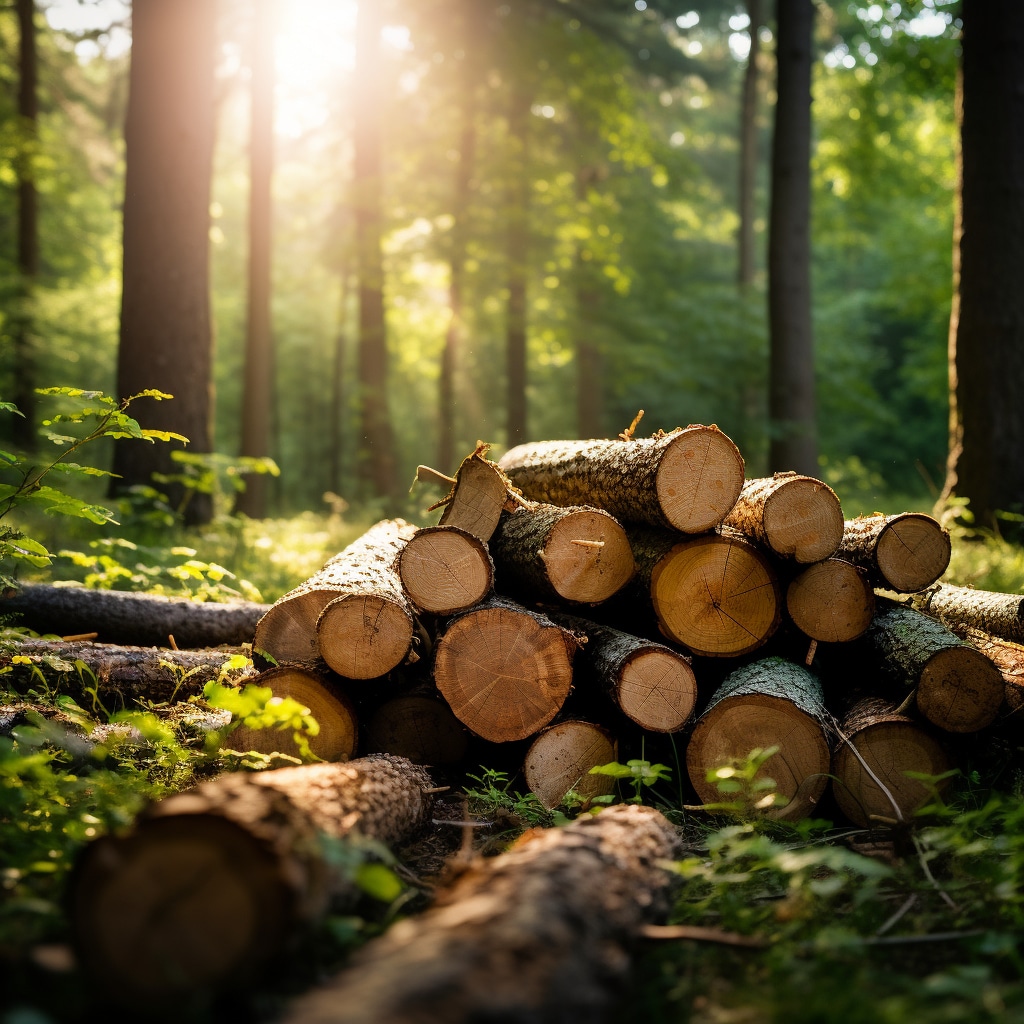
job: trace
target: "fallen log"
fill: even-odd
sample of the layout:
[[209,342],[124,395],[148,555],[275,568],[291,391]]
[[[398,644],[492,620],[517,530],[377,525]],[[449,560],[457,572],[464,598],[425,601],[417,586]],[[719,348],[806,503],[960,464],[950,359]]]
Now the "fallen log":
[[937,618],[954,631],[959,627],[969,627],[1017,643],[1024,643],[1024,595],[993,592],[948,584],[938,584],[913,597],[912,606]]
[[608,731],[593,723],[569,719],[547,727],[537,734],[526,753],[523,766],[523,773],[527,786],[548,809],[558,807],[570,789],[585,801],[614,791],[614,777],[589,773],[591,768],[617,761],[617,743]]
[[686,533],[701,533],[718,525],[733,506],[743,485],[744,462],[733,441],[715,426],[693,425],[650,437],[609,440],[549,441],[516,446],[504,455],[497,464],[528,499],[564,506],[587,505],[604,509],[621,521],[673,528]]
[[1018,725],[1024,720],[1024,645],[969,627],[961,629],[959,626],[955,631],[985,655],[996,667],[1002,677],[1004,684],[1004,699],[1008,717],[1014,719]]
[[27,584],[16,590],[5,591],[0,599],[0,615],[19,615],[20,623],[39,633],[63,636],[94,634],[99,642],[131,646],[167,646],[171,635],[179,648],[200,648],[242,644],[251,641],[258,619],[267,612],[269,606],[248,602],[219,603],[122,591],[88,589],[79,585]]
[[437,643],[434,670],[435,684],[457,718],[475,734],[494,743],[528,738],[553,719],[567,698],[572,678],[572,659],[578,643],[572,634],[543,615],[505,598],[494,598],[454,619]]
[[843,540],[844,520],[839,500],[834,491],[821,480],[792,472],[777,473],[772,477],[747,480],[733,508],[725,518],[724,524],[738,530],[759,542],[776,554],[803,564],[817,562],[832,556]]
[[426,913],[399,923],[355,955],[351,966],[329,983],[299,1000],[283,1017],[284,1024],[463,1024],[481,1021],[600,1021],[608,1019],[610,999],[629,969],[628,947],[642,925],[658,921],[666,911],[672,876],[664,865],[682,852],[674,830],[659,812],[647,807],[619,805],[577,820],[565,828],[528,832],[504,855],[476,862]]
[[794,624],[809,638],[823,642],[848,642],[862,636],[869,626],[875,611],[875,596],[865,571],[842,559],[829,558],[806,568],[789,582],[786,592],[786,609]]
[[686,763],[690,779],[703,804],[727,802],[709,773],[747,758],[753,750],[780,749],[759,769],[758,778],[769,777],[776,782],[776,793],[786,801],[784,805],[759,808],[772,817],[793,821],[807,815],[819,801],[827,785],[830,771],[829,716],[824,707],[821,684],[815,675],[804,668],[778,657],[769,657],[734,671],[726,678],[696,722],[686,753]]
[[103,837],[84,849],[76,869],[71,896],[74,936],[80,962],[106,995],[129,1004],[141,999],[192,1000],[198,994],[250,982],[308,923],[352,899],[355,887],[324,842],[357,835],[391,844],[410,836],[430,819],[432,781],[425,770],[401,758],[381,755],[343,764],[319,764],[253,773],[228,774],[152,805],[125,837]]
[[406,543],[399,556],[398,569],[403,588],[415,607],[420,611],[433,614],[448,615],[463,611],[484,600],[491,591],[494,580],[494,565],[486,544],[473,534],[454,526],[421,527]]
[[932,790],[906,772],[935,776],[941,775],[951,767],[951,762],[942,745],[918,723],[898,710],[893,703],[877,697],[866,697],[854,703],[845,714],[839,726],[840,741],[833,760],[833,792],[839,808],[855,824],[868,828],[884,823],[905,822],[930,798]]
[[581,507],[562,507],[540,503],[521,504],[503,513],[491,542],[491,549],[503,586],[538,601],[554,599],[576,604],[598,604],[613,596],[633,577],[635,567],[628,537],[616,519],[602,509]]
[[948,532],[932,516],[908,512],[889,516],[878,514],[845,521],[843,538],[836,555],[866,569],[873,584],[901,592],[920,591],[936,582],[947,569],[951,555],[951,544]]
[[462,761],[469,745],[466,731],[445,702],[434,693],[409,693],[387,700],[374,712],[368,723],[365,745],[367,752],[384,752],[403,756],[417,764],[432,765],[452,765]]

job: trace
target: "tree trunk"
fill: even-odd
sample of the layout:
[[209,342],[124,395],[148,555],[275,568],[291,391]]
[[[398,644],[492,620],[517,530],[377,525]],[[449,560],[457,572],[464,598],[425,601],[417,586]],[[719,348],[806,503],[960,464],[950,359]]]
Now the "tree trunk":
[[126,837],[104,837],[87,847],[80,858],[71,899],[76,941],[81,962],[104,990],[125,1003],[156,998],[188,998],[238,984],[252,983],[304,926],[322,916],[330,907],[351,902],[355,892],[351,877],[329,843],[353,834],[391,845],[416,831],[430,818],[432,783],[426,771],[401,758],[381,755],[343,764],[319,764],[253,773],[228,774],[152,805]]
[[633,577],[635,567],[628,537],[619,522],[604,510],[582,507],[563,507],[532,502],[503,513],[497,530],[491,542],[491,549],[503,587],[512,589],[532,601],[555,599],[577,604],[598,604],[613,596]]
[[329,415],[329,489],[339,498],[345,491],[343,480],[343,458],[345,450],[345,434],[347,425],[345,413],[346,401],[346,352],[349,334],[350,277],[346,263],[342,268],[337,333],[335,337],[331,381],[331,399]]
[[743,487],[743,460],[734,443],[716,427],[696,425],[653,437],[624,440],[549,441],[519,446],[507,452],[497,464],[528,499],[559,505],[588,505],[604,509],[622,521],[672,527],[686,533],[700,533],[713,528],[728,514]]
[[288,1024],[467,1024],[474,1021],[605,1021],[611,995],[629,970],[628,946],[643,923],[657,921],[666,913],[671,876],[664,866],[682,853],[674,830],[658,811],[643,806],[614,806],[595,816],[586,815],[565,828],[528,832],[505,854],[478,862],[425,913],[394,928],[355,956],[352,966],[327,985],[300,1000],[282,1020]]
[[384,702],[373,714],[367,725],[366,748],[368,752],[385,752],[405,757],[417,764],[432,765],[457,765],[464,757],[468,747],[468,737],[465,729],[448,706],[432,689],[428,692],[415,692],[401,695]]
[[118,591],[90,590],[83,587],[29,585],[0,597],[0,614],[19,614],[21,623],[38,632],[63,636],[95,634],[98,642],[147,646],[163,646],[172,636],[176,645],[183,648],[215,647],[223,644],[236,645],[251,641],[258,621],[268,610],[268,606],[249,602],[219,603]]
[[[272,194],[275,72],[274,67],[274,0],[256,0],[254,10],[250,88],[250,153],[248,300],[241,431],[241,456],[258,458],[270,456],[274,368],[271,303],[272,283]],[[252,518],[264,518],[267,507],[267,474],[244,475],[245,490],[238,494],[235,505],[236,510]]]
[[739,530],[771,549],[775,554],[803,563],[817,562],[830,557],[839,546],[843,538],[844,521],[839,499],[828,485],[817,479],[792,473],[776,473],[773,477],[747,480],[735,505],[725,519],[725,524]]
[[758,154],[757,142],[758,138],[757,117],[760,40],[759,31],[763,21],[761,0],[747,0],[746,6],[750,22],[748,31],[750,46],[743,82],[740,131],[740,160],[738,210],[739,214],[738,243],[738,283],[742,291],[750,288],[754,280],[755,268],[754,224],[755,216],[755,200]]
[[953,733],[975,732],[991,724],[995,719],[1004,695],[1003,681],[996,667],[979,651],[965,642],[929,616],[909,608],[893,605],[882,609],[875,617],[865,639],[880,674],[906,689],[915,689],[917,708],[925,718],[940,728]]
[[412,642],[413,618],[411,606],[401,589],[396,563],[406,542],[415,534],[417,528],[401,519],[381,521],[329,561],[316,574],[280,598],[258,622],[253,641],[254,656],[275,663],[305,661],[322,656],[334,670],[349,678],[370,678],[382,675],[404,659]]
[[[149,406],[137,416],[143,427],[172,431],[190,438],[191,452],[210,452],[212,334],[210,321],[208,268],[210,187],[214,133],[214,68],[216,7],[207,0],[135,0],[132,10],[133,34],[127,119],[121,326],[117,366],[117,392],[122,399],[153,387],[175,395],[174,400]],[[173,474],[180,472],[172,459],[171,444],[144,444],[132,439],[115,442],[113,494],[137,485],[152,485],[152,473]],[[183,511],[188,522],[206,522],[213,513],[209,495],[193,494]],[[168,486],[171,502],[179,507],[188,494],[179,483]]]
[[871,583],[900,592],[916,592],[930,586],[940,578],[948,566],[952,554],[949,533],[932,517],[918,513],[902,513],[890,516],[878,514],[845,521],[843,540],[835,554],[867,570]]
[[527,738],[549,723],[561,708],[569,692],[572,678],[572,659],[578,644],[573,635],[542,615],[504,598],[494,598],[453,620],[437,643],[434,673],[436,686],[459,720],[481,738],[498,743]]
[[[604,436],[604,397],[603,380],[604,360],[598,337],[605,321],[602,308],[602,293],[599,280],[600,272],[592,260],[584,258],[585,243],[578,240],[575,247],[573,275],[576,325],[576,416],[577,436],[583,438],[596,438]],[[588,187],[602,175],[600,169],[593,166],[582,166],[576,170],[576,198],[581,207],[587,208]]]
[[1024,597],[1018,594],[1005,594],[946,584],[940,584],[916,596],[912,601],[915,608],[938,618],[949,628],[958,632],[961,627],[971,627],[1017,643],[1024,643]]
[[829,558],[806,568],[788,584],[786,595],[786,606],[788,614],[797,628],[813,640],[832,643],[848,642],[862,636],[871,623],[875,608],[875,595],[865,572],[847,561],[837,558]]
[[997,511],[1024,511],[1024,467],[1018,455],[1024,446],[1024,414],[1019,397],[1024,376],[1024,290],[1019,286],[1024,274],[1024,66],[1018,58],[1024,47],[1024,7],[1013,0],[966,0],[962,6],[962,95],[960,207],[954,244],[955,298],[950,327],[951,433],[946,491],[968,499],[977,523],[995,527]]
[[567,720],[547,727],[536,736],[528,749],[523,766],[523,775],[529,789],[549,809],[557,807],[570,790],[585,800],[614,792],[614,779],[610,776],[589,774],[591,767],[604,765],[617,760],[617,743],[605,729],[591,723],[577,720]]
[[931,796],[931,789],[906,773],[910,772],[933,776],[940,775],[951,767],[949,758],[940,744],[914,720],[898,712],[896,706],[880,698],[865,698],[855,703],[847,712],[840,725],[841,740],[833,760],[833,791],[839,808],[853,822],[863,828],[871,828],[880,823],[906,822]]
[[395,443],[388,405],[388,353],[383,288],[384,282],[381,242],[383,230],[381,137],[384,100],[380,46],[383,12],[379,4],[359,4],[356,33],[356,64],[354,80],[358,85],[353,132],[354,164],[353,192],[356,230],[357,268],[359,283],[358,397],[360,440],[355,469],[365,497],[395,497],[398,489]]
[[692,783],[703,803],[713,804],[725,800],[714,781],[708,781],[708,773],[748,757],[752,751],[776,746],[780,749],[759,769],[758,778],[769,777],[776,782],[776,793],[788,802],[771,810],[771,816],[792,821],[807,816],[821,797],[828,782],[830,766],[827,713],[824,708],[821,685],[816,676],[800,666],[773,656],[735,671],[722,684],[696,723],[686,754],[687,768]]
[[513,85],[509,98],[508,121],[508,157],[506,170],[509,176],[507,204],[506,247],[507,273],[506,351],[507,398],[506,445],[510,448],[527,440],[527,285],[529,250],[529,198],[530,180],[528,170],[530,95],[522,86]]
[[772,178],[769,232],[769,321],[770,325],[769,394],[770,443],[769,466],[774,471],[794,471],[813,476],[817,471],[817,443],[813,342],[810,283],[810,192],[812,31],[814,16],[813,0],[777,0],[777,98],[772,153]]
[[433,614],[449,615],[466,610],[484,600],[492,590],[495,568],[486,544],[472,534],[453,526],[422,527],[407,543],[399,556],[398,568],[404,590],[415,607],[421,611]]

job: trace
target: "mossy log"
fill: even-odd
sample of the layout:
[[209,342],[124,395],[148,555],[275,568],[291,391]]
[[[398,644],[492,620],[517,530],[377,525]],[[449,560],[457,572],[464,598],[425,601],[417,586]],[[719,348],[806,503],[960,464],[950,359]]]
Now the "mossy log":
[[121,591],[93,590],[82,586],[33,584],[4,592],[0,601],[0,616],[18,616],[18,623],[38,632],[62,637],[92,635],[99,642],[130,646],[167,646],[172,635],[178,648],[201,648],[243,644],[251,640],[258,620],[269,610],[267,605],[239,601],[220,603]]
[[483,600],[492,590],[494,579],[494,565],[486,543],[473,534],[454,526],[421,527],[407,542],[399,555],[398,570],[405,593],[419,611],[432,614],[449,615],[469,608]]
[[936,582],[947,569],[951,555],[951,544],[948,532],[932,517],[922,513],[907,512],[889,516],[878,514],[845,521],[843,538],[836,555],[866,569],[873,584],[901,592],[920,591]]
[[875,611],[875,594],[865,571],[842,559],[829,558],[805,568],[789,582],[786,592],[786,609],[794,624],[808,637],[823,642],[847,642],[862,636],[869,626]]
[[159,703],[201,695],[207,682],[219,679],[233,684],[248,681],[257,674],[241,648],[193,650],[108,645],[86,641],[52,641],[27,638],[10,651],[0,652],[0,668],[10,668],[7,678],[17,687],[39,684],[39,674],[61,692],[81,699],[87,687],[94,688],[108,710],[116,710],[143,700]]
[[367,752],[385,752],[403,756],[418,764],[443,766],[456,764],[462,760],[468,748],[468,737],[465,729],[445,702],[432,689],[428,691],[408,693],[387,700],[376,709],[368,721],[364,746]]
[[[378,522],[302,584],[280,598],[257,623],[253,643],[254,656],[270,655],[271,663],[304,662],[322,655],[335,671],[350,678],[371,678],[382,675],[407,658],[414,633],[412,605],[402,589],[396,566],[401,550],[416,531],[416,526],[399,519]],[[329,605],[332,612],[323,618]]]
[[913,607],[936,617],[954,631],[959,627],[971,627],[1016,643],[1024,643],[1024,596],[980,590],[948,584],[939,584],[913,597]]
[[494,743],[528,738],[550,722],[561,708],[569,692],[572,678],[572,659],[578,645],[577,638],[545,616],[506,598],[493,597],[477,608],[457,617],[448,625],[436,646],[434,677],[438,689],[458,719],[475,734]]
[[491,548],[503,587],[528,596],[533,600],[553,599],[578,604],[599,604],[617,593],[633,576],[635,567],[628,537],[619,522],[602,509],[583,507],[566,507],[530,502],[503,513],[491,541]]
[[901,713],[893,703],[877,697],[866,697],[852,704],[839,725],[840,738],[833,760],[833,793],[842,812],[855,824],[868,829],[881,823],[905,822],[930,798],[931,789],[905,773],[911,772],[934,776],[941,775],[951,767],[951,761],[943,746],[920,723]]
[[589,774],[591,768],[617,761],[617,742],[607,730],[593,723],[574,719],[567,719],[546,727],[533,740],[524,758],[523,775],[528,787],[547,808],[555,808],[571,789],[585,800],[614,791],[614,780],[611,776]]
[[673,877],[665,865],[682,853],[675,831],[660,813],[648,807],[619,805],[579,819],[565,828],[530,831],[503,855],[478,861],[423,914],[398,923],[354,956],[351,966],[331,982],[299,1000],[283,1018],[284,1024],[464,1024],[486,1021],[528,1022],[599,1021],[609,1019],[611,999],[630,968],[629,947],[642,925],[660,920],[667,910]]
[[766,811],[770,816],[793,821],[807,815],[819,801],[827,785],[830,767],[830,720],[823,703],[822,689],[818,678],[807,669],[778,657],[770,657],[738,669],[726,677],[695,725],[686,753],[687,772],[702,802],[712,804],[728,800],[708,778],[709,772],[747,758],[752,751],[777,746],[780,750],[765,762],[758,774],[775,780],[777,794],[786,799],[786,804]]
[[725,518],[724,523],[751,537],[778,555],[804,564],[821,561],[833,555],[843,539],[844,520],[840,502],[834,491],[821,480],[793,472],[777,473],[772,477],[746,480],[734,507]]
[[694,425],[649,438],[575,441],[551,441],[520,445],[506,453],[498,463],[512,482],[528,498],[557,505],[589,505],[605,509],[621,521],[669,527],[688,533],[702,533],[719,524],[735,503],[743,484],[744,462],[733,441],[715,426]]
[[413,834],[430,819],[432,781],[426,771],[401,758],[380,755],[342,764],[319,764],[261,772],[228,774],[152,805],[126,836],[101,838],[85,848],[79,860],[70,897],[79,961],[105,994],[125,1003],[165,998],[188,1002],[199,994],[251,982],[307,924],[355,896],[352,884],[324,843],[357,834],[391,845]]
[[975,732],[993,723],[1003,699],[1003,681],[996,667],[978,650],[958,637],[935,619],[911,608],[887,603],[877,613],[864,638],[880,673],[895,681],[899,686],[916,691],[916,705],[923,716],[939,728],[956,733]]
[[553,614],[554,621],[578,634],[586,635],[587,641],[577,658],[576,679],[579,688],[590,676],[627,717],[648,731],[666,733],[676,732],[684,727],[693,713],[697,695],[697,684],[690,658],[662,644],[575,616]]
[[673,532],[647,529],[630,532],[639,583],[650,598],[662,634],[686,646],[692,653],[713,657],[737,656],[758,649],[773,635],[781,620],[781,591],[777,572],[769,556],[738,531],[726,530],[693,538],[681,538]]

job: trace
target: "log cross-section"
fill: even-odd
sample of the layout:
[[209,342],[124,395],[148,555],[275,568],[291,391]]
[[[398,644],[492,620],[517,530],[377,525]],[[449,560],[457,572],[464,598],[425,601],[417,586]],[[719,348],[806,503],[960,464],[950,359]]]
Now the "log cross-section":
[[406,593],[417,609],[432,614],[450,615],[467,609],[480,602],[490,593],[494,579],[494,566],[486,544],[473,534],[453,525],[421,528],[409,540],[400,554],[398,564],[399,575]]
[[845,521],[843,538],[836,555],[866,569],[875,584],[900,592],[920,591],[936,582],[948,567],[951,555],[951,545],[948,532],[932,517],[922,513],[907,512],[889,516],[878,514]]

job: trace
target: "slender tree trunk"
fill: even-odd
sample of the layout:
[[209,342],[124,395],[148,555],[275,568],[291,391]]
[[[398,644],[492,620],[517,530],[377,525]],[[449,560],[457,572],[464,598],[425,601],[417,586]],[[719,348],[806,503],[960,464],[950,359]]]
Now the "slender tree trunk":
[[1024,261],[1024,65],[1019,58],[1024,44],[1024,6],[1012,0],[963,0],[961,156],[960,206],[954,252],[958,283],[950,327],[951,439],[946,491],[969,499],[977,523],[995,526],[997,510],[1024,511],[1024,469],[1019,456],[1024,443],[1024,411],[1019,398],[1024,377]]
[[[581,245],[577,245],[575,256],[575,288],[577,331],[576,353],[577,375],[577,424],[578,436],[585,439],[598,438],[604,435],[603,418],[603,357],[596,336],[600,323],[600,292],[596,284],[592,264],[583,258]],[[578,203],[586,203],[588,186],[599,176],[595,167],[580,167],[576,174],[576,194]]]
[[382,229],[382,175],[381,130],[383,91],[379,49],[383,15],[378,3],[361,3],[358,10],[356,37],[356,60],[355,79],[358,91],[354,108],[354,199],[359,290],[358,395],[360,442],[356,473],[364,495],[396,496],[397,471],[393,431],[387,402],[388,358],[383,288],[384,278],[381,243]]
[[342,472],[344,449],[345,367],[349,328],[350,276],[347,264],[342,267],[338,330],[335,338],[332,373],[331,400],[329,415],[329,489],[338,497],[343,493]]
[[757,118],[760,41],[759,30],[762,23],[762,0],[747,0],[747,12],[750,20],[749,31],[750,48],[743,83],[740,134],[739,210],[738,251],[738,284],[743,291],[753,283],[755,269],[754,228],[754,203],[758,155],[757,140]]
[[812,0],[777,0],[777,100],[772,155],[772,189],[770,214],[769,269],[770,371],[769,404],[770,435],[769,468],[774,471],[791,470],[813,476],[817,473],[813,339],[811,319],[810,260],[811,43],[814,11]]
[[506,439],[509,448],[527,439],[527,405],[526,401],[527,369],[526,345],[527,339],[527,277],[529,250],[529,228],[528,135],[530,111],[530,96],[521,86],[513,85],[509,99],[508,118],[508,166],[509,180],[506,245],[508,295],[506,321],[507,424]]
[[[192,452],[210,451],[212,339],[209,298],[208,251],[210,189],[214,132],[215,5],[206,0],[134,0],[133,37],[126,133],[126,160],[121,327],[117,369],[117,391],[122,398],[152,387],[174,394],[174,399],[139,410],[142,426],[179,432],[190,439]],[[150,483],[153,472],[176,473],[170,445],[123,440],[114,447],[115,492]],[[208,496],[195,495],[184,511],[189,522],[206,521],[213,512]],[[181,502],[184,491],[180,486],[169,487],[172,501]]]
[[[264,457],[270,454],[274,354],[273,349],[271,303],[272,242],[271,237],[274,110],[274,0],[256,0],[254,7],[250,93],[250,154],[248,306],[242,418],[241,455],[251,457]],[[266,474],[249,474],[244,477],[246,489],[238,495],[235,509],[255,519],[266,516],[267,478]]]
[[17,184],[17,262],[19,277],[17,310],[12,323],[14,367],[14,388],[12,398],[25,418],[12,417],[13,440],[21,447],[30,448],[35,444],[35,369],[32,304],[40,267],[37,197],[34,176],[35,149],[38,135],[37,56],[35,19],[36,7],[35,0],[16,0],[15,6],[19,29],[19,84],[18,88],[19,144],[16,164]]

